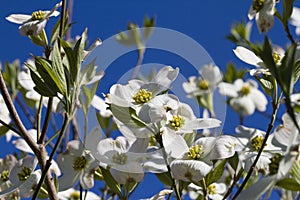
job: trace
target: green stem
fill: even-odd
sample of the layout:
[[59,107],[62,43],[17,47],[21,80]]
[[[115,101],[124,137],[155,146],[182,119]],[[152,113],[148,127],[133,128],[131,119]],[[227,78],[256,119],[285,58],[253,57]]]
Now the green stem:
[[41,127],[41,118],[42,106],[43,96],[41,96],[39,102],[39,104],[37,112],[37,140],[38,142],[41,134],[40,125]]
[[51,117],[52,110],[53,104],[53,97],[50,97],[48,101],[47,109],[45,119],[42,130],[41,135],[38,140],[38,144],[43,144],[46,136],[46,134],[48,127]]
[[249,180],[262,153],[265,145],[266,145],[267,140],[274,126],[274,123],[276,119],[276,116],[277,112],[280,102],[281,101],[277,100],[276,103],[272,103],[273,107],[273,110],[271,120],[269,124],[268,129],[267,129],[265,137],[256,157],[247,174],[241,185],[238,190],[235,194],[232,200],[236,199],[238,196],[242,191],[246,185]]

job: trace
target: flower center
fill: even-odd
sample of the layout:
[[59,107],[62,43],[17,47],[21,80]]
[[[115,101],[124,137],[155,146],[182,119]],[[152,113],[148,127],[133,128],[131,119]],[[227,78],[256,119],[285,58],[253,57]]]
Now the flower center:
[[270,159],[271,163],[269,163],[269,167],[270,175],[272,175],[277,173],[279,168],[279,164],[281,160],[284,157],[278,153],[277,153]]
[[208,90],[209,88],[209,82],[205,80],[200,80],[198,84],[199,89],[204,90]]
[[169,121],[170,124],[173,129],[177,131],[177,130],[183,126],[185,122],[184,118],[179,115],[174,115],[172,119],[172,120]]
[[213,195],[213,194],[217,194],[216,188],[215,184],[210,184],[207,188],[207,190],[208,194]]
[[279,54],[275,52],[273,52],[273,56],[272,54],[275,64],[278,64],[280,62],[281,58]]
[[143,104],[149,101],[152,97],[152,92],[149,91],[145,89],[143,89],[139,90],[133,97],[133,100],[138,104]]
[[251,91],[250,86],[246,85],[243,85],[239,92],[240,95],[243,96],[248,95],[250,92]]
[[259,151],[262,146],[264,138],[265,137],[260,136],[256,136],[251,140],[251,144],[253,148],[257,151]]
[[127,164],[126,163],[127,159],[127,155],[124,153],[120,153],[118,152],[114,154],[112,158],[114,163],[121,165]]
[[23,167],[21,171],[17,175],[20,181],[22,181],[22,182],[27,180],[30,176],[32,171],[31,169],[27,167]]
[[31,19],[34,20],[40,20],[44,18],[45,16],[45,12],[44,12],[40,10],[39,11],[33,12],[31,16]]
[[68,199],[69,200],[79,200],[80,198],[80,193],[76,191],[75,191],[71,193]]
[[194,145],[196,146],[191,146],[193,147],[189,148],[188,157],[190,160],[200,160],[201,156],[203,153],[203,147],[202,145],[198,146],[200,145]]
[[85,168],[87,164],[87,161],[85,157],[83,156],[82,156],[75,158],[75,159],[73,163],[73,169],[76,170],[81,170]]
[[253,10],[256,10],[254,11],[259,12],[262,8],[264,5],[264,0],[254,0],[252,6]]
[[1,181],[4,182],[8,181],[9,179],[9,171],[8,170],[4,170],[4,172],[3,170],[0,176],[1,176]]

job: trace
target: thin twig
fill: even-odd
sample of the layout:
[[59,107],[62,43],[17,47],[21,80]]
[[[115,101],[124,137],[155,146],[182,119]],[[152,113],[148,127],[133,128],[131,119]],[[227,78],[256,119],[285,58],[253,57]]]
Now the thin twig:
[[256,157],[247,174],[241,185],[238,190],[235,194],[232,200],[236,199],[238,196],[242,191],[246,185],[251,176],[254,169],[263,151],[264,147],[266,144],[268,138],[274,126],[274,124],[276,117],[277,112],[280,102],[281,101],[277,101],[274,105],[273,103],[273,110],[271,119],[267,130],[266,133],[265,137]]
[[69,114],[65,113],[64,121],[60,132],[58,138],[52,151],[50,155],[48,161],[47,159],[46,165],[43,170],[42,173],[41,177],[37,186],[34,194],[32,199],[35,200],[42,185],[46,177],[48,171],[52,163],[52,161],[57,150],[62,140],[64,134],[68,126],[70,120],[68,115]]

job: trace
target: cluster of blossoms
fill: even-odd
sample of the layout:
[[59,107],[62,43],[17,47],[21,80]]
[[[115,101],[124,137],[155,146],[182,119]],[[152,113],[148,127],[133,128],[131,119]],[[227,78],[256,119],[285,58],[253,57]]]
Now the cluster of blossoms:
[[[8,103],[3,100],[9,97],[0,95],[0,134],[5,133],[7,142],[11,142],[22,154],[8,155],[0,161],[0,199],[12,199],[29,198],[36,194],[41,199],[49,197],[48,185],[39,182],[45,177],[44,170],[49,163],[49,173],[53,177],[55,189],[60,200],[89,199],[93,200],[118,197],[127,200],[139,183],[143,181],[146,173],[155,173],[166,186],[148,199],[154,200],[170,198],[175,195],[179,200],[181,196],[193,199],[210,199],[215,200],[226,199],[240,182],[241,177],[245,177],[239,188],[242,190],[248,180],[252,178],[250,185],[239,198],[247,197],[251,194],[255,199],[276,186],[283,188],[281,196],[296,197],[299,193],[300,184],[299,127],[300,116],[299,111],[300,93],[291,94],[291,87],[299,77],[300,47],[295,41],[295,48],[284,49],[275,45],[270,45],[266,40],[263,47],[255,47],[245,36],[233,51],[239,59],[256,68],[250,70],[251,78],[238,77],[232,72],[230,81],[226,80],[218,66],[212,63],[203,66],[199,69],[198,76],[192,76],[180,85],[188,98],[194,98],[203,112],[202,117],[196,115],[191,106],[183,102],[172,89],[180,69],[169,66],[162,67],[150,79],[133,79],[124,84],[113,84],[104,99],[96,95],[97,86],[104,73],[97,72],[93,62],[80,71],[81,64],[92,49],[102,43],[98,40],[85,51],[86,31],[80,38],[71,42],[61,41],[60,46],[54,42],[53,49],[46,55],[46,59],[37,57],[28,61],[15,78],[24,98],[34,104],[32,109],[37,109],[37,119],[31,129],[26,130],[26,135],[21,131],[14,128]],[[216,93],[224,96],[224,102],[243,119],[258,112],[267,112],[268,99],[261,89],[262,87],[272,101],[273,113],[268,129],[265,131],[258,128],[244,125],[242,120],[235,128],[234,134],[223,133],[219,128],[222,123],[215,112],[218,108],[214,103]],[[30,15],[12,14],[5,19],[20,25],[19,32],[49,47],[45,39],[44,29],[49,18],[60,14],[57,10],[63,4],[57,3],[51,11],[38,11]],[[82,108],[86,122],[90,105],[96,110],[96,115],[101,127],[97,126],[89,132],[87,127],[82,141],[78,140],[78,135],[74,134],[74,139],[65,138],[65,147],[58,148],[65,129],[64,125],[74,119],[77,109]],[[255,19],[260,32],[268,32],[274,24],[275,7],[278,1],[274,0],[254,0],[248,14],[250,20]],[[55,134],[41,142],[40,115],[44,105],[49,113],[65,114],[64,122],[57,138]],[[296,35],[300,32],[299,9],[290,6],[290,23],[296,27]],[[39,149],[43,148],[44,143],[60,153],[55,156],[40,155],[30,142],[40,145]],[[273,130],[276,114],[280,103],[287,103],[287,111],[282,116],[282,122]],[[101,195],[91,192],[95,187],[95,181],[104,181],[105,185]],[[38,159],[43,156],[50,162],[43,163]],[[284,99],[278,94],[277,88],[281,87]],[[113,130],[118,130],[116,137],[110,137]],[[119,35],[118,40],[127,39],[126,35]],[[291,66],[291,70],[279,71]],[[60,65],[63,69],[54,68]],[[279,72],[287,73],[280,76]],[[57,141],[53,146],[54,137]]]

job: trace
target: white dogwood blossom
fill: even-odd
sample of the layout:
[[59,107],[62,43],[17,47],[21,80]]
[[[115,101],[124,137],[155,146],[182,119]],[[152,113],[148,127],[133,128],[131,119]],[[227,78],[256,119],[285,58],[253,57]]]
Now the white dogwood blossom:
[[242,116],[245,116],[253,114],[255,110],[256,109],[261,112],[265,111],[268,102],[266,97],[265,96],[258,88],[258,86],[256,82],[250,79],[245,82],[241,79],[237,79],[233,84],[229,83],[223,82],[219,84],[219,89],[220,93],[228,97],[229,97],[229,103],[232,108],[238,113]]
[[203,94],[209,93],[213,93],[213,91],[217,88],[218,82],[219,84],[222,80],[222,74],[218,66],[217,66],[213,64],[208,64],[210,65],[204,65],[204,66],[200,68],[198,77],[194,76],[189,77],[188,82],[184,82],[183,84],[183,88],[189,97],[196,97]]
[[142,153],[146,151],[146,146],[142,143],[141,146],[137,140],[133,142],[124,137],[120,136],[114,140],[111,138],[107,138],[100,141],[97,147],[97,159],[99,159],[102,165],[104,165],[109,168],[112,175],[117,182],[121,184],[125,184],[132,181],[137,182],[143,181],[144,174],[143,169],[139,161]]
[[[265,136],[265,132],[258,129],[250,128],[243,126],[238,126],[236,129],[237,135],[238,133],[237,139],[238,143],[237,147],[237,151],[240,153],[239,157],[243,164],[245,170],[247,171],[249,170],[257,155],[259,150],[263,147],[262,146]],[[269,169],[269,164],[273,154],[276,153],[280,152],[281,150],[280,148],[273,145],[272,142],[273,135],[268,137],[268,139],[265,146],[264,145],[263,150],[258,162],[255,167],[255,170],[261,172],[268,173]]]
[[[250,75],[253,76],[263,74],[269,75],[271,74],[264,64],[261,58],[256,55],[255,53],[248,49],[242,46],[237,46],[236,49],[233,50],[234,53],[239,59],[248,64],[256,67],[255,69],[251,69],[250,71]],[[281,63],[282,58],[284,57],[285,52],[282,48],[278,46],[274,46],[273,49],[273,57],[275,64],[280,65]]]
[[277,3],[277,0],[253,0],[253,3],[250,8],[248,13],[248,17],[251,21],[255,16],[257,26],[260,32],[267,32],[273,27],[274,23],[275,4]]
[[67,152],[63,153],[58,156],[57,161],[62,172],[62,176],[59,179],[59,186],[60,190],[64,190],[68,189],[72,187],[79,181],[81,186],[85,189],[93,188],[94,184],[94,173],[99,164],[99,161],[97,161],[89,150],[85,149],[84,145],[80,141],[76,140],[73,140],[67,143]]
[[55,17],[59,15],[59,11],[55,11],[62,5],[62,2],[58,2],[51,11],[41,11],[41,10],[33,12],[31,15],[21,14],[12,14],[5,18],[7,20],[13,23],[20,24],[19,29],[20,34],[24,36],[29,35],[39,35],[44,29],[46,25],[49,18],[53,16]]

